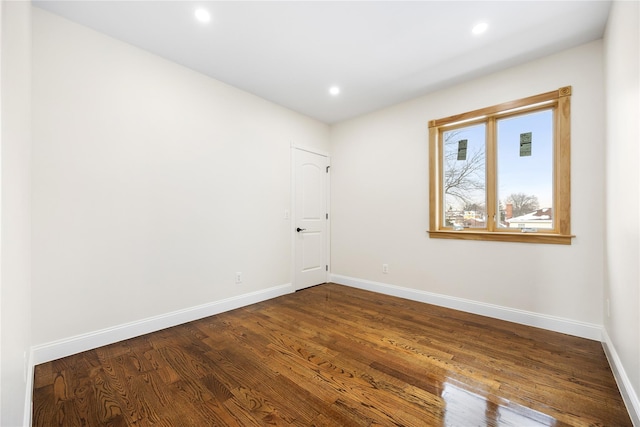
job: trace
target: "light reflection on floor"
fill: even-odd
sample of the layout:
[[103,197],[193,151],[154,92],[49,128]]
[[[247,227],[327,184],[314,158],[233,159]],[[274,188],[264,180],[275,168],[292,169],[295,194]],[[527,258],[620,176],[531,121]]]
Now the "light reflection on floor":
[[556,420],[545,414],[512,402],[500,402],[501,398],[495,398],[488,399],[450,383],[445,383],[441,395],[446,404],[443,425],[448,426],[487,426],[542,427],[556,426]]

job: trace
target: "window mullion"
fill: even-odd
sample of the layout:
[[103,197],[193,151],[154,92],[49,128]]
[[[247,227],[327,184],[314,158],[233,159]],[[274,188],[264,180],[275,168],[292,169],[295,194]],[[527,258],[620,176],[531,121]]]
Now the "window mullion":
[[499,219],[499,215],[497,212],[497,184],[496,180],[497,170],[496,152],[497,154],[496,133],[496,121],[494,117],[487,118],[486,137],[486,191],[487,231],[495,231],[497,228],[496,223]]

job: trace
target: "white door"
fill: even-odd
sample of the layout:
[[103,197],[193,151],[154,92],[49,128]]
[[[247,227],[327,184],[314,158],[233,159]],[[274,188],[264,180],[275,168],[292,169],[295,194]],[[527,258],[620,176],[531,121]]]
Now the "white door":
[[328,276],[328,182],[329,160],[326,156],[299,149],[294,149],[294,199],[293,203],[294,209],[293,227],[294,239],[294,286],[296,290],[327,282]]

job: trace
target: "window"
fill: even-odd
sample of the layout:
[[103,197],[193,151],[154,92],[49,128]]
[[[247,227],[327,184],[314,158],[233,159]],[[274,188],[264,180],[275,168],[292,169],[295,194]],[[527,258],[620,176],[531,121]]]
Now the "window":
[[539,243],[571,244],[570,217],[570,110],[571,86],[550,92],[429,122],[430,156],[430,237],[435,238],[505,241]]

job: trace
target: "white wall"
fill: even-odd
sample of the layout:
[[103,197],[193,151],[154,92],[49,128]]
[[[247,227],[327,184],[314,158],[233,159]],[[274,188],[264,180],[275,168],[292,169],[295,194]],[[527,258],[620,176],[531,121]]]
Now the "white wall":
[[[603,260],[604,98],[603,87],[602,42],[598,41],[444,90],[333,126],[331,134],[332,176],[332,274],[399,286],[459,298],[596,325],[602,325]],[[576,236],[571,246],[432,239],[428,238],[428,121],[556,89],[572,84],[572,231]],[[382,263],[389,264],[389,274],[382,274]]]
[[[291,282],[290,220],[284,220],[285,209],[290,209],[290,143],[328,151],[328,126],[34,7],[33,16],[33,340],[38,345]],[[243,285],[234,284],[235,272],[243,272]]]
[[[332,273],[598,325],[604,323],[636,391],[640,388],[638,236],[638,70],[638,43],[627,34],[638,31],[638,3],[614,3],[605,42],[595,42],[333,126],[330,134],[327,126],[38,9],[33,9],[33,166],[29,167],[28,95],[28,8],[16,2],[10,8],[3,3],[2,134],[2,425],[12,425],[23,399],[22,366],[22,351],[28,347],[29,279],[29,170],[33,170],[32,222],[33,226],[33,344],[46,343],[290,282],[290,222],[282,218],[290,202],[290,142],[332,153]],[[428,238],[428,121],[572,84],[572,229],[577,236],[571,246],[441,240]],[[604,110],[603,53],[606,49],[608,114]],[[603,318],[603,295],[611,299],[612,316]],[[6,50],[4,40],[9,30],[21,36]],[[243,272],[245,284],[233,285],[236,270]],[[381,263],[389,264],[390,274],[382,274]],[[7,101],[18,107],[7,114]]]
[[0,208],[0,322],[1,350],[0,425],[9,427],[22,425],[25,407],[27,403],[26,394],[31,383],[25,383],[25,365],[24,354],[28,355],[31,343],[30,332],[30,182],[30,152],[31,148],[30,117],[31,5],[27,2],[10,2],[4,1],[0,4],[1,26],[0,37],[1,41],[0,100],[0,184],[1,199]]
[[606,148],[606,239],[605,262],[605,314],[606,310],[606,299],[610,300],[610,317],[606,315],[604,325],[636,396],[636,405],[640,390],[640,212],[639,206],[640,190],[640,175],[638,171],[640,152],[638,146],[640,139],[639,121],[640,113],[640,8],[638,2],[616,2],[612,6],[605,36],[605,78],[607,114]]

